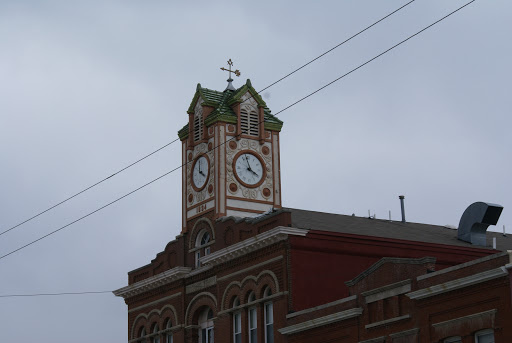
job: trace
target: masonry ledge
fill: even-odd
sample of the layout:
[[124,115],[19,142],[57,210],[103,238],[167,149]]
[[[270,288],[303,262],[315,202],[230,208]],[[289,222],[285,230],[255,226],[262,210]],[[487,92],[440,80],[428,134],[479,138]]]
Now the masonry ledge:
[[190,272],[191,268],[179,266],[163,272],[148,278],[135,283],[113,291],[113,295],[119,296],[125,298],[131,297],[153,289],[163,285],[165,285],[187,276]]
[[249,253],[263,248],[273,244],[282,240],[286,240],[290,235],[297,236],[305,236],[309,230],[280,226],[242,241],[210,254],[201,258],[201,264],[206,265],[215,265],[226,262]]
[[294,334],[303,331],[322,326],[330,324],[336,322],[352,318],[362,315],[363,309],[361,308],[354,308],[326,316],[310,320],[300,323],[285,327],[278,330],[281,334],[286,335]]
[[412,317],[408,314],[406,315],[405,315],[388,319],[373,323],[365,325],[365,329],[369,329],[381,326],[386,325],[397,322],[403,320],[411,318]]
[[507,270],[503,267],[493,269],[466,277],[450,281],[425,288],[412,292],[406,294],[410,299],[417,300],[422,299],[455,290],[488,281],[494,279],[502,277],[508,274]]

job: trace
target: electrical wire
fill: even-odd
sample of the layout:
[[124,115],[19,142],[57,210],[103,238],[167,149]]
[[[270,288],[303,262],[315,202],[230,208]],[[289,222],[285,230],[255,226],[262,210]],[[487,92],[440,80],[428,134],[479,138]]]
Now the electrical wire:
[[[52,206],[15,225],[4,231],[0,232],[0,236],[28,222],[53,209],[100,184],[109,179],[140,162],[150,156],[172,144],[179,140],[179,138],[168,143],[138,160],[121,169],[113,174],[99,181]],[[412,0],[403,5],[357,33],[325,52],[298,68],[276,81],[257,92],[260,93],[285,79],[300,70],[317,60],[339,47],[351,40],[357,36],[391,16],[407,6],[417,0]],[[252,98],[252,95],[242,102],[242,103]]]
[[23,297],[29,297],[48,296],[52,296],[73,295],[78,295],[95,294],[99,294],[112,293],[112,291],[87,291],[85,292],[72,292],[52,293],[47,293],[27,294],[16,294],[0,295],[0,298]]
[[[412,35],[365,62],[357,67],[337,78],[311,93],[288,106],[277,112],[276,115],[283,112],[299,103],[322,90],[338,81],[380,57],[414,37],[435,25],[477,0],[473,0],[446,15],[438,20]],[[73,224],[84,219],[97,212],[117,202],[122,199],[155,182],[192,162],[193,161],[189,161],[167,172],[145,184],[105,205],[71,222],[43,236],[4,255],[0,256],[0,260],[33,244],[68,227]],[[210,151],[214,150],[236,138],[238,136],[235,136],[230,139],[212,148]],[[263,121],[258,123],[259,126]]]
[[157,149],[125,167],[121,169],[107,177],[99,181],[67,198],[39,213],[15,225],[4,231],[0,232],[0,236],[28,222],[51,210],[64,203],[74,198],[83,193],[100,184],[122,172],[127,169],[133,166],[154,154],[170,145],[180,139],[178,138],[174,140]]

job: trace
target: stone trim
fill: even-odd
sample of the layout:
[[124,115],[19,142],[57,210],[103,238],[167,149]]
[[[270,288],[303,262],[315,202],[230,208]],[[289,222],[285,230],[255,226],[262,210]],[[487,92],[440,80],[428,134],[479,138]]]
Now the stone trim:
[[207,288],[216,284],[217,282],[216,276],[212,276],[212,277],[202,280],[186,286],[186,288],[185,293],[188,294],[196,292],[203,289]]
[[406,294],[409,298],[414,300],[421,299],[445,293],[454,290],[470,286],[508,275],[507,271],[503,266],[498,268],[492,269],[484,272],[475,274],[467,277],[457,279],[425,288],[412,292]]
[[192,277],[196,275],[200,274],[213,268],[211,267],[213,266],[201,266],[197,268],[192,270],[186,277],[187,278]]
[[168,300],[181,296],[181,291],[170,296],[165,297],[155,301],[136,307],[132,309],[128,310],[128,313],[139,310],[145,307],[151,306],[160,302]]
[[191,253],[201,249],[205,248],[209,246],[212,246],[215,242],[215,240],[211,240],[210,242],[200,246],[192,248],[193,249],[189,249],[189,253]]
[[494,309],[490,310],[473,314],[457,318],[445,321],[432,324],[432,327],[436,328],[444,326],[448,326],[450,327],[457,323],[466,321],[470,320],[474,318],[482,318],[488,316],[493,316],[497,313],[497,309]]
[[257,276],[251,275],[246,276],[242,281],[233,281],[224,288],[224,291],[222,297],[220,310],[224,310],[225,308],[226,297],[232,286],[237,286],[241,291],[243,286],[248,280],[253,280],[256,285],[263,276],[268,275],[273,279],[276,294],[280,292],[278,279],[274,272],[270,270],[262,270]]
[[436,257],[427,257],[420,258],[407,258],[385,257],[381,258],[381,259],[364,271],[357,276],[353,279],[345,282],[346,285],[350,287],[354,285],[358,282],[374,272],[384,264],[386,263],[403,264],[411,264],[418,265],[430,263],[433,264],[436,262]]
[[308,230],[280,226],[242,241],[210,254],[201,258],[201,264],[215,265],[223,263],[271,245],[283,240],[287,239],[289,235],[304,236],[308,233]]
[[361,293],[361,295],[365,297],[365,300],[367,304],[401,294],[403,294],[411,291],[411,280],[410,279],[387,285],[367,291]]
[[376,327],[393,323],[399,321],[403,320],[408,319],[411,317],[409,314],[398,317],[396,317],[381,321],[365,325],[365,329],[368,329]]
[[502,252],[495,254],[491,255],[480,258],[464,263],[460,264],[437,271],[431,273],[418,276],[417,279],[418,281],[450,272],[461,269],[480,263],[484,262],[501,257],[507,255],[507,252]]
[[184,326],[182,325],[177,325],[170,328],[161,330],[156,333],[151,333],[141,337],[134,338],[128,341],[128,343],[140,342],[141,340],[142,339],[146,339],[163,334],[168,332],[172,332],[177,331],[177,330],[182,328]]
[[352,318],[360,316],[363,312],[363,308],[354,308],[329,315],[323,317],[317,318],[293,325],[279,329],[278,330],[281,334],[286,335],[294,334],[300,332],[314,328],[330,324]]
[[226,313],[235,312],[245,308],[254,306],[255,305],[260,303],[267,302],[276,298],[280,297],[284,295],[288,295],[288,291],[283,291],[285,292],[280,292],[272,295],[268,297],[258,299],[249,303],[244,304],[236,307],[224,310],[218,312],[218,316]]
[[306,309],[288,314],[286,317],[288,319],[304,314],[312,312],[323,309],[340,304],[353,300],[357,299],[357,295],[353,295],[345,298],[340,299],[336,301],[324,304],[311,308]]
[[418,333],[420,329],[418,328],[413,328],[413,329],[402,331],[397,333],[393,333],[388,336],[393,339],[398,338],[409,336],[416,334],[418,334]]
[[228,274],[224,276],[220,277],[217,278],[217,281],[221,281],[232,277],[239,274],[245,273],[268,264],[283,259],[282,255],[276,257],[257,264],[251,266],[247,268]]
[[156,288],[160,286],[165,285],[182,278],[186,277],[190,272],[191,268],[179,266],[163,272],[153,276],[130,285],[124,287],[114,291],[113,292],[114,295],[123,297],[125,299],[142,293]]
[[370,339],[364,341],[360,341],[357,343],[385,343],[386,339],[386,336],[381,336],[379,337],[378,337]]

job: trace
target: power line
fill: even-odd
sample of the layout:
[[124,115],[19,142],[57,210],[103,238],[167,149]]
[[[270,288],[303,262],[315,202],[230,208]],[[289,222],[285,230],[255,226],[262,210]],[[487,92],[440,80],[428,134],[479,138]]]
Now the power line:
[[179,140],[179,138],[170,142],[148,154],[134,162],[103,179],[82,190],[67,198],[39,213],[27,219],[4,231],[0,232],[0,236],[28,222],[51,210],[64,203],[87,191],[96,186],[113,177],[127,169],[133,166],[154,154],[170,145]]
[[[111,175],[99,181],[67,198],[39,213],[15,225],[4,231],[0,232],[0,236],[28,222],[53,209],[59,206],[81,194],[89,190],[138,163],[179,140],[179,138],[168,143],[147,155],[123,168]],[[390,13],[380,19],[347,39],[298,68],[276,81],[257,92],[260,93],[285,79],[300,70],[317,60],[339,47],[351,40],[357,36],[391,16],[407,6],[417,0],[412,0]],[[242,102],[242,103],[252,98],[252,95]]]
[[23,297],[31,297],[48,296],[52,296],[73,295],[78,295],[97,294],[112,293],[112,291],[87,291],[85,292],[72,292],[52,293],[47,293],[27,294],[18,294],[0,295],[0,298]]
[[[322,90],[338,81],[380,57],[414,37],[440,22],[477,0],[473,0],[451,12],[438,20],[412,35],[365,62],[357,67],[337,78],[311,93],[279,111],[275,115],[283,112]],[[99,211],[115,203],[124,198],[153,183],[175,171],[185,166],[193,161],[189,161],[165,173],[149,182],[103,206],[69,223],[47,234],[0,257],[2,259],[35,243],[49,236],[54,234],[75,223],[82,220]],[[225,142],[213,147],[210,151],[214,150],[223,145],[236,138],[238,136],[235,136]],[[257,124],[260,124],[264,121],[262,121]]]
[[416,0],[412,0],[407,3],[385,16],[379,20],[368,26],[362,30],[330,49],[298,68],[266,87],[258,92],[261,92],[267,89],[276,84],[300,70],[317,60],[339,47],[351,40],[362,33],[399,11]]

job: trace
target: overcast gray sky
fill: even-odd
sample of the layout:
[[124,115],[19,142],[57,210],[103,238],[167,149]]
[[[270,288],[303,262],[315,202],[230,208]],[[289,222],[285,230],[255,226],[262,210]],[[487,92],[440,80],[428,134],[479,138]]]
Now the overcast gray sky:
[[[203,1],[0,1],[0,228],[1,232],[92,184],[176,138],[178,130],[188,121],[186,112],[197,85],[223,91],[227,75],[219,70],[230,57],[243,75],[233,83],[237,88],[249,77],[255,89],[261,89],[407,2],[406,0],[209,2]],[[399,194],[405,194],[407,220],[416,222],[457,225],[464,208],[476,201],[497,202],[505,207],[497,228],[512,231],[510,108],[512,3],[507,0],[479,0],[437,25],[338,82],[278,116],[285,122],[281,135],[282,202],[288,207],[366,216],[369,210],[379,218],[387,218],[390,209],[394,220],[399,218]],[[0,261],[0,294],[41,293],[114,290],[127,284],[127,272],[148,263],[180,232],[181,188],[180,173],[174,173],[114,205]],[[0,298],[2,340],[21,343],[36,338],[41,342],[127,342],[127,310],[123,300],[108,294],[52,297]],[[263,92],[264,98],[274,113],[361,64],[465,3],[457,0],[417,0],[397,14],[294,75]],[[82,196],[0,237],[0,255],[4,254],[82,216],[181,164],[180,143],[176,143]]]

